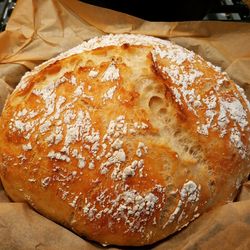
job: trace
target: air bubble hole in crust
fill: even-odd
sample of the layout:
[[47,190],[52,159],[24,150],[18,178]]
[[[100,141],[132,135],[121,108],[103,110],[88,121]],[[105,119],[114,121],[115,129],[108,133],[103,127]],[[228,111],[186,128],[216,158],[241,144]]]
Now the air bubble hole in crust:
[[189,148],[186,144],[184,147],[184,150],[186,153],[189,152]]
[[178,137],[181,133],[181,132],[178,128],[173,134],[174,137]]
[[203,151],[202,150],[202,149],[201,145],[197,145],[190,147],[189,152],[190,154],[195,155],[199,152]]
[[161,97],[157,96],[152,96],[149,100],[148,104],[150,109],[153,111],[158,110],[162,105],[163,107],[163,99]]
[[161,108],[158,113],[159,113],[160,116],[164,116],[167,115],[167,109],[165,108]]

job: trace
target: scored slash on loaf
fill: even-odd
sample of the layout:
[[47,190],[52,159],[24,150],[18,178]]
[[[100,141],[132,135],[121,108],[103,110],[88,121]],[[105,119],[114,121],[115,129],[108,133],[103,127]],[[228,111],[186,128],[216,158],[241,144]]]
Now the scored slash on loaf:
[[1,180],[8,195],[15,201],[25,201],[43,215],[69,228],[80,235],[104,244],[131,245],[137,246],[151,244],[181,229],[204,212],[233,200],[241,184],[249,175],[249,148],[250,120],[249,103],[242,89],[217,67],[206,61],[196,54],[168,41],[141,35],[108,35],[92,39],[40,65],[24,75],[17,87],[7,100],[0,121],[0,172]]

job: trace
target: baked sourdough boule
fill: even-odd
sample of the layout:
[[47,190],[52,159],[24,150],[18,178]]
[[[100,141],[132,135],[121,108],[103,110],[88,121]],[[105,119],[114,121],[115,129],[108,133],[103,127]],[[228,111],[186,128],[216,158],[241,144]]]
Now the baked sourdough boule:
[[0,122],[0,166],[1,180],[8,195],[15,201],[25,201],[43,215],[71,229],[78,234],[104,244],[129,245],[143,245],[153,243],[181,229],[201,214],[213,208],[231,201],[235,198],[238,189],[249,173],[249,149],[250,119],[249,104],[242,89],[229,79],[227,74],[192,52],[168,41],[141,35],[109,35],[92,39],[65,53],[44,63],[25,75],[15,90],[8,99],[4,108]]

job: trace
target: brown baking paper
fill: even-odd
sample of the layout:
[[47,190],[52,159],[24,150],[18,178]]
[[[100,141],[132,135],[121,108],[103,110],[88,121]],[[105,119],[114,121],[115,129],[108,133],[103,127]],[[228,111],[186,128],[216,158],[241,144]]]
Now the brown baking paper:
[[[250,100],[250,24],[240,23],[202,21],[194,22],[150,22],[124,14],[78,2],[74,0],[57,0],[19,0],[8,23],[6,30],[0,34],[0,112],[6,98],[19,81],[24,72],[32,68],[36,65],[78,44],[87,39],[107,33],[128,33],[152,35],[170,40],[196,52],[206,59],[226,70],[231,77],[244,88]],[[220,207],[203,215],[183,230],[152,246],[139,248],[140,249],[187,249],[191,250],[206,249],[250,249],[250,181],[244,184],[236,202],[231,203]],[[81,238],[70,231],[38,214],[27,205],[22,203],[11,203],[0,185],[0,249],[11,249],[26,250],[35,249],[52,250],[56,249],[65,250],[71,249],[79,250],[102,249],[100,245]],[[107,247],[104,249],[120,249],[113,247]]]

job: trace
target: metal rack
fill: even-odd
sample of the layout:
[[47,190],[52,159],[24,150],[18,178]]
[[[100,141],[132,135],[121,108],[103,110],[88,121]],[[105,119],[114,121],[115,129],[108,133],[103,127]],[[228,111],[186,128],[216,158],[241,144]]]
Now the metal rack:
[[203,20],[214,20],[233,21],[239,21],[250,22],[250,11],[248,6],[241,0],[220,0],[209,12],[204,18]]
[[3,31],[5,28],[8,20],[16,4],[16,0],[0,0],[0,31]]

